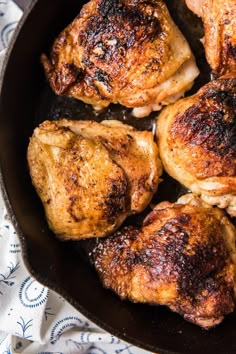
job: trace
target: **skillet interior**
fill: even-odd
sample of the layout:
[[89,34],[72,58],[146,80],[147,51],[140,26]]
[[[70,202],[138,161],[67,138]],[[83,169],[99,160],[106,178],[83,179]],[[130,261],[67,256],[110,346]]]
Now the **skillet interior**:
[[[89,318],[102,327],[120,338],[149,350],[161,353],[217,353],[232,354],[236,352],[236,342],[234,338],[236,314],[228,316],[220,326],[207,332],[185,321],[179,316],[164,308],[138,304],[122,301],[110,291],[104,289],[95,273],[77,243],[73,242],[59,242],[49,230],[46,223],[42,206],[31,184],[26,162],[26,151],[29,137],[38,122],[50,118],[57,118],[61,114],[69,116],[77,114],[76,118],[81,117],[80,110],[92,115],[91,110],[82,105],[78,107],[74,102],[56,98],[47,87],[39,60],[41,52],[47,50],[56,36],[78,13],[84,1],[62,0],[53,1],[43,0],[34,0],[21,22],[21,28],[12,43],[5,65],[5,72],[2,83],[0,114],[0,157],[3,181],[5,185],[5,196],[10,216],[15,225],[21,241],[24,260],[28,269],[34,277],[44,284],[60,293],[75,307]],[[201,75],[196,84],[194,90],[208,80],[208,69],[204,60],[202,48],[195,36],[196,25],[192,25],[193,17],[183,8],[186,17],[182,18],[182,1],[167,1],[176,21],[188,38],[198,58]],[[162,191],[158,198],[173,200],[180,191],[179,186],[168,179],[162,186]],[[152,119],[139,123],[151,129]],[[123,117],[125,121],[130,114],[123,110]],[[121,110],[116,108],[112,111],[115,116]],[[132,124],[136,125],[137,121],[133,120]]]

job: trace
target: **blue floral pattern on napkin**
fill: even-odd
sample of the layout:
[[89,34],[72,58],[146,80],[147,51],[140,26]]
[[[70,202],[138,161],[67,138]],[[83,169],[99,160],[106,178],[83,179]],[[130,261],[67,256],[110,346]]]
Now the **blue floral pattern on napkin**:
[[7,47],[10,41],[12,35],[17,26],[19,20],[22,14],[22,12],[12,1],[4,0],[0,0],[0,50],[2,50]]

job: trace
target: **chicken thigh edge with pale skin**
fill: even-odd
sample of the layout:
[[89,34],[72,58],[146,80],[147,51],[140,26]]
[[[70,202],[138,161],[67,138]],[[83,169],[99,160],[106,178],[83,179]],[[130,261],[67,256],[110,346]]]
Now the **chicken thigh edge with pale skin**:
[[150,202],[157,189],[162,169],[157,146],[152,133],[147,131],[139,131],[130,126],[114,120],[99,123],[92,121],[76,121],[63,119],[58,121],[45,121],[35,129],[29,143],[27,157],[32,182],[43,204],[49,226],[60,239],[72,239],[76,240],[94,237],[104,237],[118,228],[129,215],[141,212]]
[[52,88],[56,94],[70,96],[90,104],[97,110],[103,109],[111,103],[120,104],[133,109],[133,115],[140,118],[147,116],[154,110],[160,110],[162,106],[173,102],[183,95],[186,90],[190,89],[199,73],[194,57],[186,40],[173,21],[164,2],[160,0],[144,1],[126,0],[90,0],[82,9],[80,13],[70,25],[58,36],[53,45],[50,56],[42,55],[41,60],[45,70],[46,76]]

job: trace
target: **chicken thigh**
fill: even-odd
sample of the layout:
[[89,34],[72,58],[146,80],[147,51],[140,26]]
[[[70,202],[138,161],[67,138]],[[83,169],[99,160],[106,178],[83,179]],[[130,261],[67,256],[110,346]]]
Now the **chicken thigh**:
[[27,158],[33,184],[44,206],[49,226],[60,239],[81,239],[106,236],[120,226],[127,216],[142,211],[149,203],[158,186],[159,176],[162,172],[161,163],[158,157],[158,151],[151,132],[144,131],[140,132],[129,126],[115,121],[100,123],[88,121],[71,121],[66,119],[57,121],[46,121],[36,128],[29,144]]
[[161,176],[162,172],[162,165],[159,159],[156,145],[153,141],[153,137],[151,133],[146,131],[139,131],[131,127],[116,120],[105,120],[100,124],[93,121],[81,121],[63,120],[61,124],[65,127],[69,127],[76,134],[85,136],[91,139],[98,139],[107,149],[112,160],[120,166],[125,172],[128,182],[130,197],[130,207],[132,212],[141,212],[147,206],[157,187],[158,181],[158,176]]
[[235,240],[236,232],[235,228],[220,209],[207,206],[196,198],[185,198],[175,203],[163,202],[156,206],[144,221],[142,227],[126,226],[105,239],[100,239],[93,253],[95,267],[105,287],[113,290],[123,299],[144,303],[166,305],[172,310],[179,313],[187,320],[207,329],[216,325],[222,321],[225,315],[232,312],[235,307],[235,265],[236,257]]
[[236,0],[186,0],[188,7],[199,16],[202,17],[204,25],[205,33],[204,46],[205,44],[206,56],[208,61],[213,71],[215,77],[217,77],[232,71],[236,70]]
[[110,103],[119,103],[127,107],[135,108],[132,113],[137,117],[147,116],[153,110],[159,110],[162,104],[167,104],[174,101],[192,86],[194,80],[199,74],[193,55],[187,42],[171,18],[167,8],[163,1],[159,0],[144,1],[128,0],[90,0],[82,9],[80,13],[75,19],[58,37],[55,41],[49,58],[43,53],[42,61],[49,83],[56,94],[70,96],[90,104],[97,110],[107,107]]
[[162,111],[158,118],[157,125],[157,135],[160,154],[164,168],[167,173],[193,192],[201,196],[204,201],[213,205],[217,205],[221,208],[227,208],[228,213],[233,216],[236,216],[236,109],[236,73],[232,73],[218,79],[210,82],[200,89],[195,95],[180,100],[174,104],[167,107]]

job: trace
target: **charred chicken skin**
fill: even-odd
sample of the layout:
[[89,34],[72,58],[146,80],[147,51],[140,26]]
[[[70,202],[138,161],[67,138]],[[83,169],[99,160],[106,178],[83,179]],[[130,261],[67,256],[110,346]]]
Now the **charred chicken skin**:
[[161,163],[158,157],[158,150],[151,132],[143,131],[138,131],[129,126],[116,121],[108,121],[101,123],[89,121],[74,121],[65,119],[57,121],[46,121],[36,128],[29,144],[28,151],[28,164],[33,184],[44,206],[49,226],[60,239],[81,239],[106,236],[119,227],[127,216],[142,211],[149,203],[158,186],[160,173],[162,172]]
[[80,13],[75,19],[59,36],[55,41],[49,59],[44,53],[41,59],[50,85],[56,94],[70,96],[90,104],[97,110],[107,107],[110,103],[119,103],[127,107],[134,108],[133,113],[136,117],[147,116],[153,110],[159,110],[162,104],[167,104],[174,101],[192,86],[194,80],[199,73],[193,55],[187,42],[171,18],[166,6],[162,0],[143,1],[129,0],[90,0],[82,9]]
[[236,73],[225,76],[210,82],[200,89],[195,95],[181,100],[163,110],[158,118],[157,125],[157,135],[161,158],[165,169],[167,173],[193,192],[201,196],[204,201],[210,204],[219,206],[221,208],[227,208],[228,213],[233,216],[236,216],[236,112]]
[[235,307],[235,262],[236,258],[235,241],[235,228],[220,209],[203,205],[195,197],[191,199],[188,195],[187,201],[181,200],[176,203],[163,202],[156,206],[144,221],[142,227],[126,226],[107,238],[99,240],[93,253],[95,267],[105,287],[113,290],[123,299],[144,303],[166,305],[172,310],[179,313],[187,320],[207,329],[216,325],[222,321],[225,315],[232,312]]
[[186,0],[188,7],[199,16],[202,18],[204,24],[205,34],[204,43],[207,59],[213,71],[215,78],[232,71],[236,71],[236,0]]

